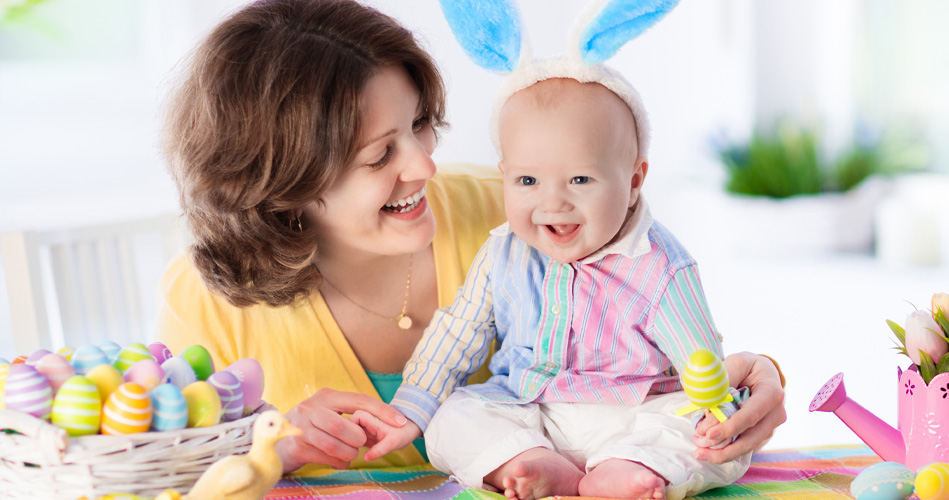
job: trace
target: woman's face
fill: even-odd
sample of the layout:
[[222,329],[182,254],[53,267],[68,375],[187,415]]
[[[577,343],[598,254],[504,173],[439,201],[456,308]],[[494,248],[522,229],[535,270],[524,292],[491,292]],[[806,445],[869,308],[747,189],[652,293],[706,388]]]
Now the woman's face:
[[436,168],[431,156],[436,143],[434,131],[428,119],[420,110],[420,93],[406,71],[401,66],[386,66],[367,82],[361,98],[362,129],[354,163],[322,197],[321,202],[312,202],[305,207],[305,221],[317,227],[321,258],[335,255],[398,255],[417,251],[429,245],[435,235],[435,222],[424,195],[425,182],[435,174]]

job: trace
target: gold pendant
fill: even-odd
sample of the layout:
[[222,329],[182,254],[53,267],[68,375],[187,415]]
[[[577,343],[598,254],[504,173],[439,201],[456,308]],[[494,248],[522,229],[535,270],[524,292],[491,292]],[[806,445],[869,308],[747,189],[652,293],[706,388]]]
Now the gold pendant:
[[404,315],[399,318],[398,323],[398,327],[403,330],[407,330],[412,327],[413,321],[407,316]]

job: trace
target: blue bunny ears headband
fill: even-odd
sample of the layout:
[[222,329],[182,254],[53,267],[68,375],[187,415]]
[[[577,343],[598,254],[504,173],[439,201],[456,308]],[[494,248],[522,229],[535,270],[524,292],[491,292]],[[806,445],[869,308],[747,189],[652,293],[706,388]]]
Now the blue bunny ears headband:
[[678,0],[601,0],[591,5],[585,16],[580,18],[568,35],[568,53],[565,57],[543,60],[531,60],[528,45],[522,41],[520,21],[517,9],[510,0],[440,0],[443,13],[460,45],[475,63],[487,69],[511,74],[499,91],[492,113],[491,136],[496,149],[500,152],[498,125],[501,108],[513,94],[538,82],[553,78],[570,78],[583,83],[599,83],[618,95],[629,107],[635,119],[639,156],[647,156],[649,144],[649,120],[638,91],[619,73],[601,63],[611,57],[627,42],[638,36],[661,19],[678,4]]

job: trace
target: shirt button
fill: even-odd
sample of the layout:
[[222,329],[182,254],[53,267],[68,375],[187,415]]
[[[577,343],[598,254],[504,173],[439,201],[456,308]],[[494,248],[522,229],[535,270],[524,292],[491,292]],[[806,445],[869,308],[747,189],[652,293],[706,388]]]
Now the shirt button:
[[552,362],[547,362],[545,366],[552,369],[555,368],[557,368],[557,364]]
[[551,313],[555,315],[559,315],[561,311],[561,307],[559,304],[555,304],[550,308]]

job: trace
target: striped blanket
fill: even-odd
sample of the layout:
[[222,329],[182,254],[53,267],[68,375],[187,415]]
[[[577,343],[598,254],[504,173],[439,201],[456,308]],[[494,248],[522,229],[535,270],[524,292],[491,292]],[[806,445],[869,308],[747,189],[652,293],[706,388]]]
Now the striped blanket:
[[[866,446],[838,446],[834,447],[768,451],[754,454],[750,470],[734,485],[708,491],[696,497],[700,499],[733,500],[770,499],[779,500],[821,500],[852,499],[849,490],[850,482],[862,469],[881,460]],[[503,500],[504,496],[478,489],[464,487],[452,481],[445,475],[425,467],[340,471],[329,471],[322,475],[286,477],[268,494],[267,499],[400,500]]]

